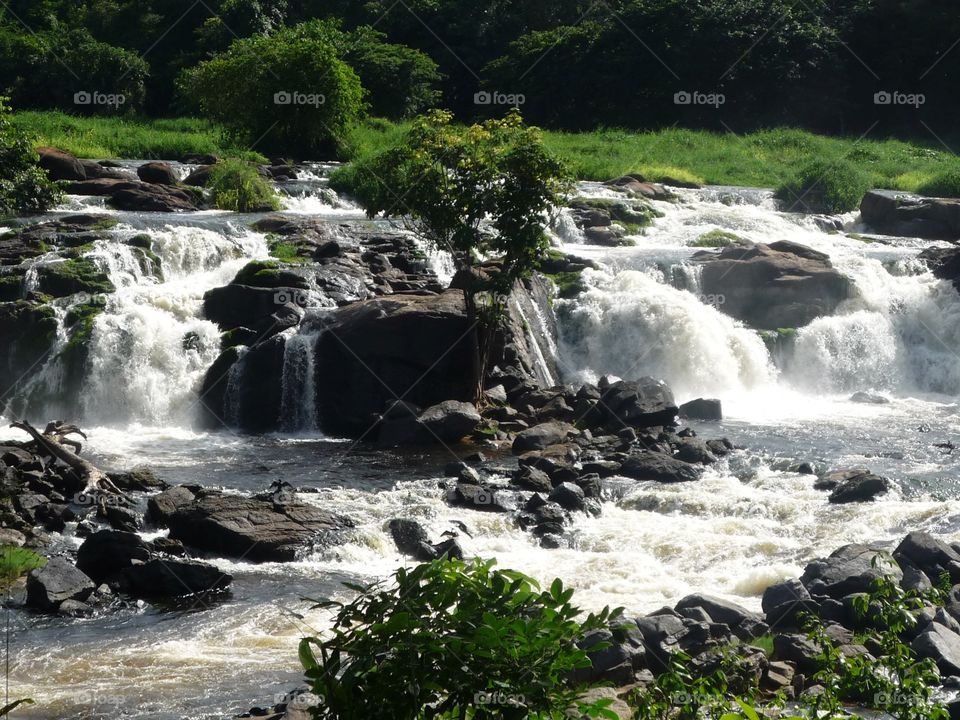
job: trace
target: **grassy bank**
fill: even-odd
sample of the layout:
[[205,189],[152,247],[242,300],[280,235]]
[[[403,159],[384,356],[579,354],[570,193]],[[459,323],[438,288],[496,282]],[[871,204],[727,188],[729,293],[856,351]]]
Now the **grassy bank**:
[[[604,180],[628,173],[638,173],[655,181],[666,177],[703,183],[769,187],[779,186],[807,161],[846,159],[867,175],[872,186],[915,191],[946,170],[960,173],[960,159],[931,139],[930,144],[867,137],[863,139],[829,137],[792,129],[774,129],[743,135],[672,128],[646,132],[603,130],[586,133],[545,132],[546,145],[568,163],[579,179]],[[57,112],[21,112],[14,115],[14,123],[31,134],[38,144],[50,144],[86,158],[178,158],[190,154],[215,154],[263,161],[255,152],[233,147],[215,124],[191,118],[140,120],[109,118],[81,118]],[[355,157],[367,155],[395,144],[407,126],[373,118],[355,127],[345,140]]]
[[[588,133],[545,132],[545,142],[549,148],[564,159],[579,179],[605,180],[629,173],[639,173],[652,180],[668,177],[702,183],[765,187],[776,187],[792,176],[798,166],[814,159],[827,161],[845,158],[868,175],[872,186],[915,191],[937,175],[948,170],[960,171],[960,158],[940,146],[932,138],[930,145],[896,140],[828,137],[794,129],[774,129],[743,135],[670,128],[647,132],[600,130]],[[379,121],[368,121],[351,132],[350,142],[360,156],[386,147],[398,137],[403,127]]]
[[12,118],[13,123],[32,137],[37,145],[51,145],[85,158],[143,158],[178,159],[191,154],[214,154],[226,157],[240,157],[261,162],[265,159],[258,153],[235,147],[224,139],[221,129],[210,122],[189,118],[161,119],[134,119],[103,117],[79,117],[59,112],[43,112],[25,111],[15,113]]

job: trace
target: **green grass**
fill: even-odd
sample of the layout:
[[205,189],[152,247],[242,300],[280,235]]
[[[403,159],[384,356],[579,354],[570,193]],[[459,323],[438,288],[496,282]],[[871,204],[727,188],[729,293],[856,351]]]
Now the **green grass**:
[[101,117],[79,117],[60,112],[23,111],[12,114],[12,124],[31,135],[37,147],[47,145],[65,150],[79,157],[90,158],[133,158],[180,159],[188,155],[214,154],[223,157],[239,157],[258,162],[265,162],[265,158],[257,153],[236,147],[225,139],[219,127],[207,121],[189,118],[163,119],[136,119]]
[[259,174],[256,166],[243,160],[229,159],[218,163],[212,167],[207,185],[210,190],[214,205],[221,209],[242,212],[274,211],[280,209],[280,202],[271,184]]
[[[602,181],[628,174],[638,174],[653,182],[668,178],[704,184],[749,186],[775,188],[791,180],[798,167],[815,160],[831,162],[845,159],[865,174],[871,186],[915,192],[947,171],[960,172],[960,159],[933,140],[912,142],[882,138],[830,137],[794,129],[775,128],[744,135],[673,128],[647,132],[607,129],[584,133],[544,132],[545,141],[549,149],[566,161],[578,179]],[[407,126],[372,120],[357,126],[347,139],[357,155],[364,156],[389,146],[401,136]]]
[[[653,182],[670,178],[689,182],[776,188],[791,180],[797,168],[814,160],[830,162],[846,159],[865,175],[871,186],[916,192],[924,189],[953,190],[960,167],[960,159],[933,140],[912,142],[881,138],[829,137],[793,129],[769,129],[745,135],[672,128],[655,131],[599,130],[585,133],[545,132],[545,141],[549,149],[564,159],[578,179],[603,181],[627,174],[638,174]],[[21,112],[13,114],[13,123],[34,136],[36,142],[62,148],[82,157],[113,158],[178,158],[191,154],[214,154],[263,162],[263,157],[230,143],[216,124],[189,118],[144,120],[99,117],[81,118],[58,112]],[[345,145],[355,158],[371,154],[395,144],[410,125],[370,118],[356,125],[345,138]]]

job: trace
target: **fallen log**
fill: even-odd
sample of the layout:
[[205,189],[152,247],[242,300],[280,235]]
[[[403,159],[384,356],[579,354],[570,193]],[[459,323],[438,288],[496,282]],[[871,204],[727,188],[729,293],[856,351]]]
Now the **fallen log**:
[[83,492],[87,494],[102,492],[123,495],[122,491],[95,465],[79,455],[82,446],[80,442],[67,436],[78,435],[87,440],[87,436],[77,426],[58,421],[49,423],[42,434],[28,422],[22,420],[11,423],[10,427],[19,429],[27,433],[33,438],[36,452],[56,459],[76,471],[85,485]]

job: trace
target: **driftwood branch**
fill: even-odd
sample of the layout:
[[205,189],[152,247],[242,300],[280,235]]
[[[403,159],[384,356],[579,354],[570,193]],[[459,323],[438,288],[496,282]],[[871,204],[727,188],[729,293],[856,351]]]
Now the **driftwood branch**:
[[66,436],[76,434],[86,439],[86,435],[74,425],[65,424],[61,421],[49,423],[42,434],[27,422],[22,420],[11,423],[10,427],[26,431],[33,439],[39,452],[54,458],[75,470],[85,483],[84,493],[105,492],[122,494],[113,482],[95,465],[79,455],[81,443]]

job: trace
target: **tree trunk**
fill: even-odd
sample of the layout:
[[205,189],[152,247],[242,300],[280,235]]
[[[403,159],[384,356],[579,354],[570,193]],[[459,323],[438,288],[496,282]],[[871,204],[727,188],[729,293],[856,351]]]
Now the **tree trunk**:
[[26,421],[15,421],[9,426],[25,431],[33,438],[39,453],[53,457],[76,471],[85,483],[84,493],[103,492],[122,494],[116,486],[100,469],[78,454],[81,448],[79,441],[68,439],[66,435],[77,434],[86,439],[86,435],[76,426],[66,425],[61,422],[49,423],[42,434]]

